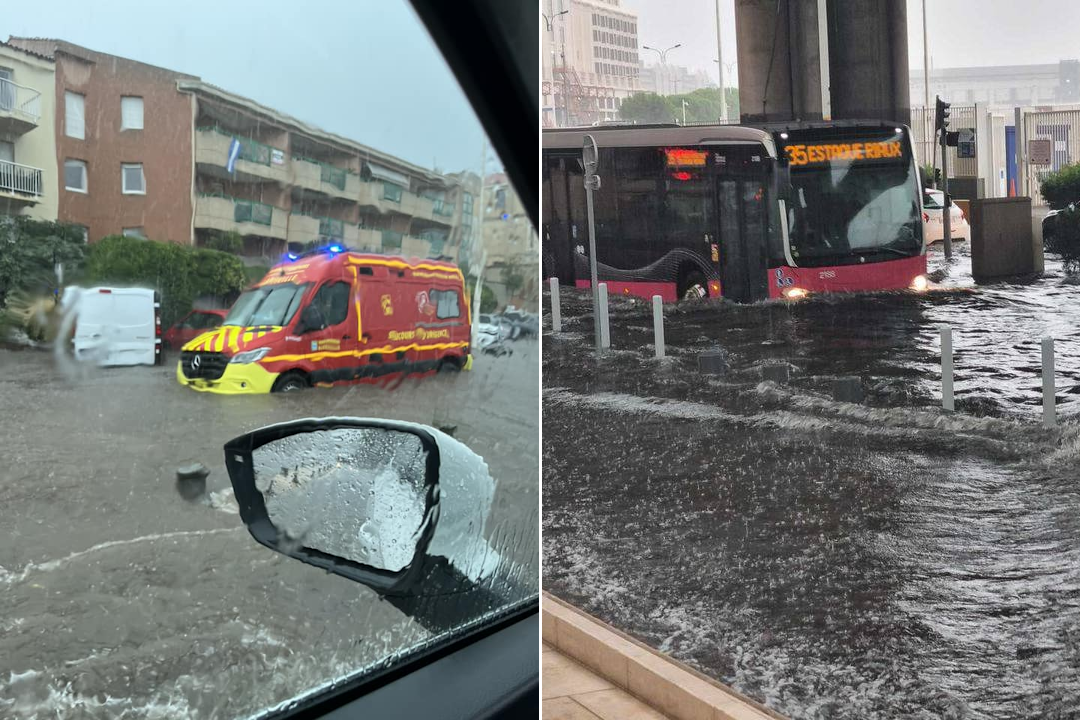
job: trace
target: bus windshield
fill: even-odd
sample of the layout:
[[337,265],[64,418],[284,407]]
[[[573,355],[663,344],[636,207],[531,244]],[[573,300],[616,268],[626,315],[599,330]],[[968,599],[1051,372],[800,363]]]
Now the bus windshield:
[[222,325],[247,327],[264,326],[283,326],[289,323],[297,310],[304,295],[310,284],[283,283],[275,285],[258,287],[244,292],[232,307]]
[[912,162],[877,162],[862,160],[830,160],[811,166],[792,170],[790,200],[787,204],[791,257],[799,265],[844,264],[869,254],[912,256],[922,252],[922,230],[919,211],[919,185]]

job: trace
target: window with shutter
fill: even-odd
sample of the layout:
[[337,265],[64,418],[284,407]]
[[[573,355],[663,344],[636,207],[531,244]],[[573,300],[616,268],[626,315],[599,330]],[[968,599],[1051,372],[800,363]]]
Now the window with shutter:
[[83,95],[67,91],[65,94],[65,135],[69,137],[80,139],[85,139],[85,99]]
[[121,130],[140,130],[144,128],[143,111],[143,98],[136,96],[125,96],[121,98]]

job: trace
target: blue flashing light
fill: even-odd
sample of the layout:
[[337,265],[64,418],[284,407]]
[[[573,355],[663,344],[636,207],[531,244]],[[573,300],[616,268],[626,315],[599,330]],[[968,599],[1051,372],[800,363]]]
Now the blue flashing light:
[[501,217],[504,221],[509,219],[510,217],[511,216],[507,213],[503,213]]
[[290,252],[286,254],[286,256],[289,261],[294,261],[298,259],[298,255],[294,253]]
[[342,247],[339,245],[335,244],[329,246],[328,249],[331,253],[338,253],[342,252]]

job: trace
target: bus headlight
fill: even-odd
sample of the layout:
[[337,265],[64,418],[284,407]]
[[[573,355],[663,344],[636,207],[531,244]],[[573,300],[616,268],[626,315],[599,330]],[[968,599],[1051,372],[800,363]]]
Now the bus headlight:
[[808,296],[809,292],[804,289],[796,287],[791,287],[783,290],[781,295],[790,300],[795,300],[802,299]]
[[925,292],[929,287],[929,283],[928,278],[924,275],[917,275],[912,281],[910,287],[914,292]]
[[259,361],[269,353],[271,347],[263,347],[256,349],[238,353],[231,358],[229,362],[239,364],[248,364]]

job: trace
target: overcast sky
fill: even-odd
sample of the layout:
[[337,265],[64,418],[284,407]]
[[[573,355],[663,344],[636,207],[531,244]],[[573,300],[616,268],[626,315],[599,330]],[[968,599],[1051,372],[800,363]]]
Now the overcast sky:
[[[933,67],[1044,63],[1080,58],[1080,1],[1071,0],[927,0],[929,50]],[[621,5],[639,13],[639,43],[663,49],[681,42],[682,47],[668,53],[668,63],[709,70],[710,77],[716,78],[716,49],[715,0],[622,0]],[[913,69],[923,67],[921,0],[908,0],[909,65]],[[734,16],[734,0],[720,0],[725,62],[733,64],[736,59]],[[648,63],[656,62],[657,54],[641,50]]]
[[331,131],[429,168],[436,162],[442,172],[480,168],[483,132],[462,92],[406,0],[192,0],[161,2],[142,0],[36,0],[17,2],[4,0],[0,16],[0,40],[13,35],[57,37],[94,49],[187,73]]

